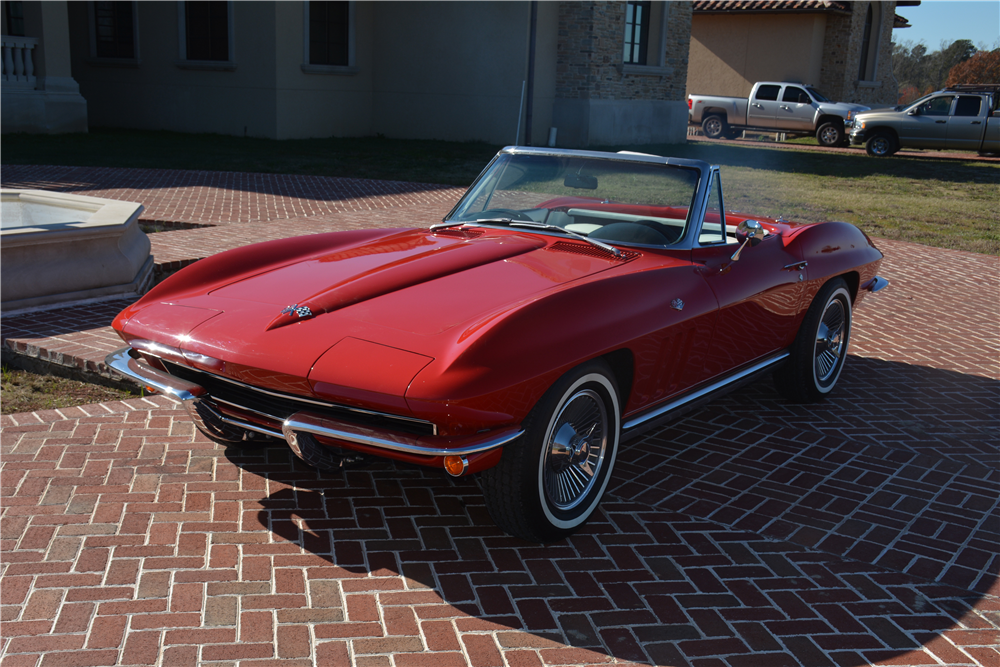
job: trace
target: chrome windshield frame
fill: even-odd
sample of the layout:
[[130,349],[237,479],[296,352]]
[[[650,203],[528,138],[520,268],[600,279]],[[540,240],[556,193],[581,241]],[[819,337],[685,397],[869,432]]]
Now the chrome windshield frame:
[[[552,148],[507,146],[497,153],[487,166],[469,187],[465,194],[439,223],[433,226],[434,230],[457,226],[491,226],[488,222],[482,223],[475,220],[459,220],[454,218],[468,195],[475,189],[491,170],[498,159],[506,155],[531,155],[561,157],[575,157],[602,160],[660,165],[696,170],[698,174],[697,184],[689,207],[688,218],[683,236],[670,246],[656,246],[619,242],[612,242],[615,246],[678,250],[688,250],[698,247],[697,240],[699,236],[707,203],[712,171],[720,169],[702,160],[666,157],[630,152],[609,152]],[[544,229],[539,229],[538,233],[546,233]],[[518,229],[531,229],[526,226]]]

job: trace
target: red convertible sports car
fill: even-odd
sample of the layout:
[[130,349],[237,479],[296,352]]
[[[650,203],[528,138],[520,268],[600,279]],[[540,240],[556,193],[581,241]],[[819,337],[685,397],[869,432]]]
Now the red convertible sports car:
[[701,161],[633,154],[508,147],[498,154],[442,223],[427,228],[336,232],[251,245],[203,259],[164,281],[118,315],[113,324],[128,346],[107,357],[110,366],[142,384],[180,399],[200,430],[216,442],[243,447],[282,438],[304,462],[332,470],[370,454],[443,469],[453,476],[478,474],[488,509],[499,528],[535,543],[557,540],[579,529],[595,511],[608,485],[621,443],[763,373],[772,373],[779,392],[792,401],[817,401],[834,389],[847,357],[852,309],[864,295],[888,284],[875,274],[883,256],[860,230],[847,223],[802,224],[725,211],[719,169]]

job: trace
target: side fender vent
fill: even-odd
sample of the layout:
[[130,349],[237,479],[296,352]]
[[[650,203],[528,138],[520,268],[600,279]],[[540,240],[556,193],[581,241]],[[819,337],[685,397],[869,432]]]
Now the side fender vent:
[[623,262],[632,260],[640,256],[639,253],[626,250],[620,250],[621,254],[617,257],[607,251],[595,246],[587,244],[562,241],[558,241],[547,248],[552,251],[573,253],[577,254]]

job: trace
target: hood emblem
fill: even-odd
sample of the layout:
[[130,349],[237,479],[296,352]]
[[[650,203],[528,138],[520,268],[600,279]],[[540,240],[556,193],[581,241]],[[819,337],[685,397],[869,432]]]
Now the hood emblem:
[[301,318],[305,318],[312,317],[313,314],[308,306],[300,306],[297,304],[293,304],[284,308],[281,312],[282,315],[290,315],[294,314]]
[[670,303],[672,308],[679,311],[683,310],[685,303],[681,299],[677,298]]

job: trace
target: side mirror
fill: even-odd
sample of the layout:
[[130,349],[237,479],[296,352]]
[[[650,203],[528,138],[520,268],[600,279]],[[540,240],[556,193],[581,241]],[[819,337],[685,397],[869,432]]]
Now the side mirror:
[[915,107],[907,112],[907,115],[913,116],[920,115],[920,107]]
[[741,242],[740,246],[730,259],[737,262],[743,249],[749,243],[751,247],[758,245],[765,238],[765,231],[761,223],[754,220],[745,220],[737,225],[736,239]]

